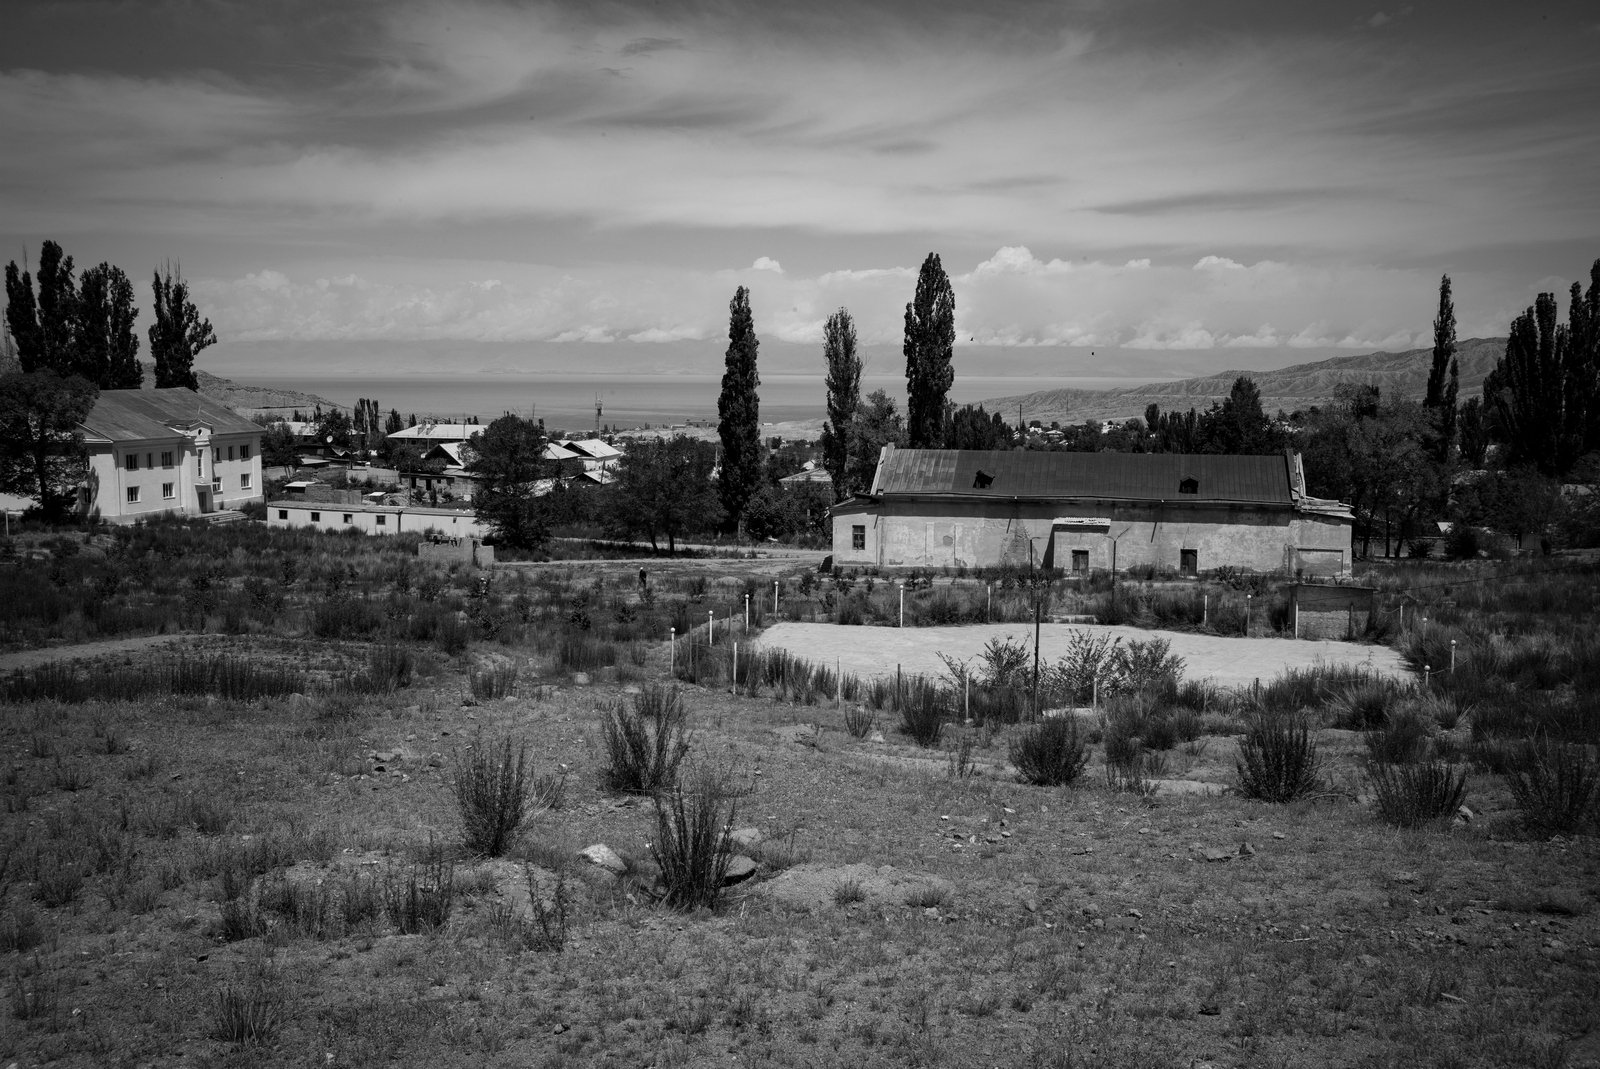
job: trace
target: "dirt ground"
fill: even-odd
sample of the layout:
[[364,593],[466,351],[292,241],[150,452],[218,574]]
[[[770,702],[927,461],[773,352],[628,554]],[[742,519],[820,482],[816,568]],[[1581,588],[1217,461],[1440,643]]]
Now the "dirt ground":
[[[1319,663],[1364,665],[1381,674],[1400,676],[1406,672],[1397,652],[1389,647],[1334,641],[1229,637],[1118,626],[1043,624],[1040,629],[1040,659],[1049,664],[1065,654],[1071,632],[1078,630],[1108,633],[1125,641],[1158,637],[1170,640],[1172,652],[1185,660],[1185,678],[1210,679],[1226,687],[1247,686],[1259,678],[1264,684],[1290,667],[1303,668]],[[974,658],[992,638],[1013,638],[1032,646],[1034,629],[1026,625],[1006,624],[905,628],[785,622],[768,627],[759,640],[760,646],[785,649],[799,656],[867,678],[892,675],[898,667],[908,674],[937,676],[945,671],[939,652],[961,659]]]

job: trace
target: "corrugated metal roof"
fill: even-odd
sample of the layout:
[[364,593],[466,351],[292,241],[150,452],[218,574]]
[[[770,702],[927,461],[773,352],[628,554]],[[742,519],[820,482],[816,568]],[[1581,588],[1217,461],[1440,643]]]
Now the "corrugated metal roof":
[[[1292,504],[1293,500],[1285,455],[1241,456],[1059,452],[889,449],[881,458],[874,489],[881,494],[952,495],[979,498],[1162,500],[1171,502],[1208,501]],[[1194,493],[1182,493],[1180,485],[1191,478],[1195,481]]]
[[208,425],[215,434],[260,433],[263,429],[219,402],[186,388],[165,388],[149,390],[108,390],[100,392],[93,408],[82,424],[88,438],[101,441],[120,442],[174,437],[175,428],[186,428],[200,422]]

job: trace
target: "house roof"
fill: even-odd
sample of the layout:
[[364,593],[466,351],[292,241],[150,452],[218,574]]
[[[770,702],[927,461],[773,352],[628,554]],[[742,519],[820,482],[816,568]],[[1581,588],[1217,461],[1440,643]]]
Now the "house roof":
[[[1147,500],[1279,504],[1293,504],[1289,466],[1285,456],[1226,456],[1208,455],[897,449],[888,447],[882,453],[872,491],[873,495],[931,495],[988,498]],[[1195,493],[1181,493],[1180,483],[1195,479]]]
[[215,434],[261,433],[263,429],[219,402],[186,388],[164,388],[149,390],[107,390],[100,392],[93,408],[81,423],[87,439],[96,442],[121,442],[174,438],[181,430],[205,423]]
[[475,424],[433,423],[424,422],[387,435],[389,439],[425,441],[447,441],[462,442],[483,431],[485,427]]
[[586,439],[584,440],[563,440],[559,445],[577,454],[593,459],[610,459],[622,456],[621,451],[600,439]]

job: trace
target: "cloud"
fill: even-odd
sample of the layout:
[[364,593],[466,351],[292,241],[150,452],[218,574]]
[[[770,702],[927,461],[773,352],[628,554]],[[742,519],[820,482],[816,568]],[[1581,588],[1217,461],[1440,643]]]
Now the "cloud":
[[[851,310],[863,345],[899,345],[903,328],[903,308],[914,292],[917,270],[909,265],[840,269],[807,275],[762,268],[752,281],[749,269],[698,270],[600,264],[581,269],[499,263],[467,265],[466,280],[450,284],[341,272],[302,278],[276,268],[261,268],[231,280],[195,280],[196,299],[226,340],[347,339],[622,342],[642,345],[690,341],[716,342],[725,336],[728,299],[739,284],[748,284],[759,337],[819,345],[826,317],[841,306]],[[1040,259],[1025,246],[1005,246],[963,271],[946,260],[956,297],[958,342],[1025,348],[1104,346],[1156,350],[1299,348],[1406,348],[1426,337],[1438,279],[1430,272],[1298,265],[1273,260],[1245,264],[1209,254],[1194,265]],[[1458,300],[1483,285],[1475,276],[1456,277]]]
[[783,270],[779,262],[776,260],[766,256],[760,256],[752,264],[752,270],[766,271],[782,275]]

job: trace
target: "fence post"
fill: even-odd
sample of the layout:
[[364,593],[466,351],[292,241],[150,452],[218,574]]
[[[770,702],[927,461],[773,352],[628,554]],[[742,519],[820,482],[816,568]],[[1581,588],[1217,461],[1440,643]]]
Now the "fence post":
[[842,707],[842,658],[836,658],[836,707]]
[[1208,626],[1209,622],[1209,595],[1203,593],[1203,613],[1202,622],[1203,626]]
[[992,623],[993,581],[989,581],[987,590],[986,623]]
[[669,642],[669,662],[670,666],[669,671],[669,675],[675,679],[676,630],[675,626],[668,629],[670,633]]
[[738,644],[736,641],[732,643],[732,670],[731,689],[734,694],[737,694],[738,686],[737,674],[738,660]]
[[774,579],[773,587],[774,591],[773,604],[773,614],[775,621],[778,617],[779,599],[779,580]]
[[905,582],[901,581],[899,585],[899,621],[898,626],[904,629],[905,605]]
[[708,610],[708,646],[715,646],[714,619],[714,610]]
[[1450,671],[1453,676],[1455,670],[1456,660],[1456,652],[1457,640],[1452,638],[1450,644]]
[[750,624],[750,596],[747,592],[744,596],[744,633],[748,635]]

